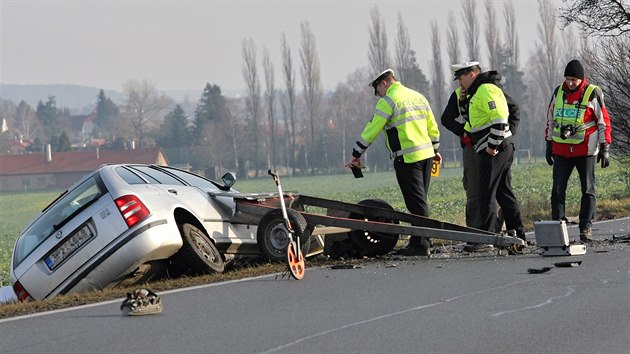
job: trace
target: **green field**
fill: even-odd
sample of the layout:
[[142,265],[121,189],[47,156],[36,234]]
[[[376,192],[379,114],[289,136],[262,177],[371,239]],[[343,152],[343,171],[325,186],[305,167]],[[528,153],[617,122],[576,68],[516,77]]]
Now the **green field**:
[[[379,198],[387,201],[397,210],[405,211],[404,203],[395,179],[393,171],[374,173],[365,171],[365,178],[356,180],[349,171],[343,175],[307,177],[280,177],[283,191],[298,191],[303,194],[350,202],[356,202],[369,198]],[[0,285],[9,285],[9,267],[11,252],[16,238],[27,223],[44,207],[58,195],[60,191],[34,193],[0,194],[0,221]],[[513,169],[513,185],[520,202],[526,228],[531,231],[535,220],[548,219],[550,210],[549,197],[551,186],[551,168],[542,162],[531,165],[516,165]],[[429,202],[432,218],[464,225],[465,196],[461,179],[462,173],[461,169],[442,169],[440,177],[432,179],[429,195]],[[613,163],[611,167],[606,169],[596,168],[596,187],[599,213],[608,213],[618,217],[630,215],[630,190],[619,168]],[[235,186],[237,190],[244,192],[272,192],[277,190],[271,177],[266,176],[256,179],[238,180]],[[580,194],[577,173],[574,172],[567,195],[567,213],[574,216],[578,214]]]

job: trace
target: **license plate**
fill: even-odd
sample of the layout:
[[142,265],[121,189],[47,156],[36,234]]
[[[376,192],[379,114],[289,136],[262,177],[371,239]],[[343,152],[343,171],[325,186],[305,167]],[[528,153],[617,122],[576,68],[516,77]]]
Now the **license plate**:
[[94,236],[94,235],[90,228],[86,225],[85,225],[68,238],[48,256],[44,260],[48,268],[52,270],[58,266]]

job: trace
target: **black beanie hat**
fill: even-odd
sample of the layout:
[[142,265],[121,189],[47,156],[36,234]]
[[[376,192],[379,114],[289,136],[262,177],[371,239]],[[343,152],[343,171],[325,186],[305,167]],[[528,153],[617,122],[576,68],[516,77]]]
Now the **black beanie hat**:
[[564,76],[567,77],[567,76],[582,79],[584,76],[584,69],[582,65],[579,61],[574,59],[569,62],[566,67],[564,72]]

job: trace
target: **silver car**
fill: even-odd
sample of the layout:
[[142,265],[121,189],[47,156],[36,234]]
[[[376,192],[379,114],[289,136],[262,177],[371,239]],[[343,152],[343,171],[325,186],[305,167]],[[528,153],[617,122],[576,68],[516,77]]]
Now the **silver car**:
[[[11,282],[19,301],[41,300],[57,295],[110,287],[122,283],[132,284],[150,280],[154,275],[223,272],[227,263],[240,257],[265,257],[273,262],[284,259],[288,238],[283,229],[283,218],[264,221],[265,232],[258,232],[258,226],[264,214],[282,215],[268,211],[279,204],[278,193],[254,194],[240,193],[232,189],[236,177],[230,173],[223,176],[222,184],[173,167],[133,164],[104,165],[85,177],[59,196],[28,225],[16,241],[11,262]],[[265,205],[258,213],[242,213],[237,209],[238,200],[254,205]],[[303,248],[309,248],[310,236],[303,220],[299,220]],[[298,213],[291,209],[289,216],[295,217]],[[285,201],[290,202],[290,194],[285,193]]]

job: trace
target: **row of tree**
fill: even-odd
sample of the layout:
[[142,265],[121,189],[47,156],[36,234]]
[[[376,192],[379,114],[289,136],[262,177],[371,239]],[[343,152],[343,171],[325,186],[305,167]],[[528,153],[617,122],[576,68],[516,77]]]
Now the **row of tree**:
[[[124,101],[117,105],[101,91],[96,100],[94,136],[104,138],[113,147],[125,147],[132,141],[143,147],[158,145],[166,149],[171,163],[187,163],[198,169],[213,171],[235,170],[242,174],[256,175],[268,168],[279,169],[288,174],[333,172],[342,168],[366,121],[371,118],[375,98],[366,84],[372,76],[386,68],[394,68],[400,82],[427,95],[438,120],[454,85],[447,74],[441,50],[447,48],[448,63],[479,59],[482,53],[481,32],[485,40],[483,68],[499,71],[505,79],[504,87],[521,106],[521,128],[519,132],[519,147],[537,155],[543,154],[547,104],[554,87],[561,82],[564,64],[577,56],[585,62],[590,81],[603,87],[613,122],[616,142],[613,146],[627,156],[630,142],[628,81],[630,77],[628,4],[614,0],[593,1],[587,0],[568,1],[560,11],[553,8],[549,0],[538,0],[537,46],[526,61],[527,76],[521,70],[518,35],[512,0],[504,3],[501,16],[497,15],[494,1],[461,0],[461,19],[450,11],[446,24],[446,45],[442,46],[442,34],[436,20],[430,26],[431,48],[422,48],[421,53],[430,53],[431,76],[427,78],[420,68],[416,51],[411,48],[411,37],[400,12],[397,19],[394,55],[390,55],[386,24],[377,7],[370,12],[368,66],[355,69],[331,92],[323,92],[315,35],[306,21],[300,24],[301,39],[296,64],[285,34],[281,35],[281,88],[277,88],[274,68],[269,51],[262,47],[261,76],[256,45],[250,38],[242,41],[242,74],[247,87],[245,97],[226,98],[217,85],[206,84],[198,102],[175,103],[148,81],[129,81],[123,85]],[[2,103],[2,114],[13,118],[10,123],[28,139],[37,138],[60,147],[59,121],[68,116],[67,109],[57,109],[53,96],[45,103],[39,102],[35,111],[22,101],[12,111],[6,101]],[[366,162],[374,169],[388,169],[392,166],[383,143],[377,142],[367,151]],[[442,128],[441,149],[447,161],[459,158],[458,138]],[[573,22],[579,27],[582,40],[569,27]],[[457,23],[464,23],[463,33],[458,31]],[[465,43],[465,56],[461,50],[461,42]],[[297,86],[298,72],[301,86]]]

